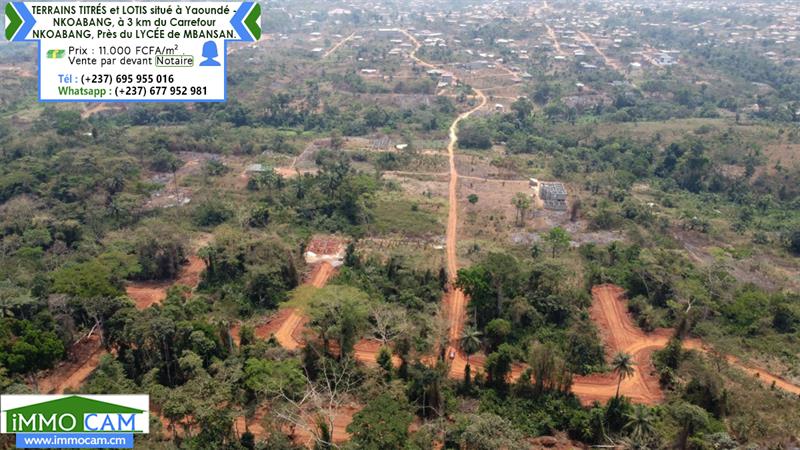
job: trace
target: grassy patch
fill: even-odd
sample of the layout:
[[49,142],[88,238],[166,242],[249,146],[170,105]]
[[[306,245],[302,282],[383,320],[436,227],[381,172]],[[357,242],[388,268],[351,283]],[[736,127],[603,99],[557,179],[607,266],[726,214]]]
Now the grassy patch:
[[419,201],[414,201],[407,198],[394,198],[387,196],[379,196],[376,200],[375,204],[373,222],[367,226],[368,233],[376,235],[399,234],[417,236],[439,234],[443,232],[443,225],[432,211],[435,203],[426,199]]

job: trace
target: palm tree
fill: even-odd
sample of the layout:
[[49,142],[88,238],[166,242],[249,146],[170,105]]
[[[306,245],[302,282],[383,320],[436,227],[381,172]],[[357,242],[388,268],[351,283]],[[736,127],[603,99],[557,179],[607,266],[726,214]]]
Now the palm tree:
[[633,360],[631,355],[623,352],[619,352],[614,357],[611,364],[613,371],[617,373],[619,377],[616,393],[616,398],[619,398],[619,391],[622,380],[631,376],[634,374],[634,369],[635,363]]
[[530,208],[531,204],[531,199],[529,195],[524,193],[517,193],[512,199],[512,203],[515,207],[517,211],[517,216],[516,220],[518,226],[523,226],[525,222],[525,215],[526,211]]
[[627,422],[624,427],[624,429],[630,430],[630,437],[635,442],[640,443],[648,441],[655,433],[654,419],[650,409],[644,405],[636,404],[632,412],[626,414]]
[[461,349],[467,356],[467,365],[469,365],[469,361],[470,355],[476,353],[482,345],[481,340],[482,333],[476,329],[469,327],[464,329],[459,340],[459,345]]

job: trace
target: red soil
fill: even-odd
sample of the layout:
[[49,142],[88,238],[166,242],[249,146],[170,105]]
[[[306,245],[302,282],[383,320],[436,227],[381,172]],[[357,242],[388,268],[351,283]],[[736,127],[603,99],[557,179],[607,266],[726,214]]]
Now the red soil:
[[[624,352],[632,355],[636,364],[634,374],[623,381],[620,387],[620,394],[630,398],[633,402],[651,405],[660,403],[664,398],[651,359],[653,352],[666,346],[675,331],[671,329],[658,329],[650,333],[646,333],[636,326],[628,313],[623,289],[613,285],[600,285],[593,288],[593,304],[591,310],[591,317],[597,324],[606,346],[607,355],[611,357],[618,352]],[[595,401],[603,403],[616,395],[618,376],[612,373],[573,377],[572,392],[579,397],[583,404],[588,405]],[[780,377],[771,374],[761,369],[746,365],[736,358],[728,355],[726,359],[729,363],[752,375],[768,385],[774,382],[776,386],[789,392],[800,395],[800,388]],[[450,378],[463,378],[465,362],[465,356],[459,352],[451,364]],[[712,351],[698,339],[683,339],[683,348],[707,352]],[[473,373],[483,370],[484,356],[474,355],[469,359]],[[515,364],[510,379],[515,380],[519,377],[526,366],[522,364]]]
[[[341,443],[349,440],[350,436],[346,429],[351,422],[353,417],[363,407],[354,405],[347,405],[337,410],[334,416],[332,436],[334,443]],[[264,418],[269,412],[267,407],[260,407],[250,419],[246,421],[244,417],[238,417],[235,425],[237,433],[242,433],[247,430],[252,433],[258,439],[262,439],[267,436],[267,432],[262,424]],[[313,442],[313,436],[309,431],[300,427],[285,425],[282,430],[293,439],[295,443],[304,445],[311,446]],[[310,425],[315,422],[309,417],[304,419]]]
[[71,348],[67,359],[49,372],[45,377],[38,381],[39,392],[49,394],[63,394],[65,390],[77,390],[95,369],[98,365],[101,357],[108,352],[101,346],[101,337],[96,334],[82,340]]
[[334,267],[330,263],[326,262],[321,263],[316,265],[310,274],[308,284],[315,287],[320,288],[324,287],[333,275],[335,271]]
[[344,250],[345,244],[345,240],[337,236],[323,235],[312,237],[306,248],[306,252],[312,252],[318,255],[335,255]]
[[182,285],[187,286],[193,289],[199,284],[200,276],[205,268],[205,262],[195,254],[188,258],[188,263],[182,267],[179,277],[175,280],[156,282],[138,282],[130,283],[126,288],[126,294],[133,299],[136,305],[137,309],[145,309],[153,305],[162,303],[166,297],[168,289],[175,285]]
[[274,334],[275,337],[281,346],[289,350],[296,350],[302,347],[302,343],[300,333],[302,333],[302,327],[308,319],[302,315],[296,308],[287,308],[280,311],[278,315],[285,315],[285,319],[279,322],[277,321],[278,328]]

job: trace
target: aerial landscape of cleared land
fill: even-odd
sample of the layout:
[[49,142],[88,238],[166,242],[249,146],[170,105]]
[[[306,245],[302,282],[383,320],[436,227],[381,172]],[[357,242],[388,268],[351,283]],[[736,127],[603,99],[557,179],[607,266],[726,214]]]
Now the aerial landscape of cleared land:
[[[136,449],[558,449],[600,447],[647,449],[790,449],[800,445],[800,7],[792,0],[727,2],[721,0],[401,1],[280,0],[263,3],[261,40],[228,44],[227,103],[130,104],[38,104],[35,47],[0,43],[0,392],[6,394],[149,394],[151,433],[136,437]],[[0,448],[15,448],[12,437],[1,435]]]

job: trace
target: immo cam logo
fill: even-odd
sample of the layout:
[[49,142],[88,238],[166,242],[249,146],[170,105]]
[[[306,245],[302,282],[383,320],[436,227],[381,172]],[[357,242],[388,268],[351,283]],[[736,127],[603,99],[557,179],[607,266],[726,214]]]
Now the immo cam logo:
[[149,397],[145,395],[70,396],[13,395],[0,397],[0,433],[16,433],[16,443],[18,448],[133,448],[133,435],[149,432]]

